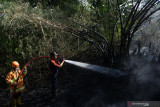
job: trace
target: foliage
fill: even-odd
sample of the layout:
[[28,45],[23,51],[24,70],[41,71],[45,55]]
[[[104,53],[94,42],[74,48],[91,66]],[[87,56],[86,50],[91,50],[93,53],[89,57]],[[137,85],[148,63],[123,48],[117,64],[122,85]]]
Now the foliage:
[[[83,5],[81,2],[75,0],[71,2],[69,0],[52,2],[43,0],[39,2],[35,0],[27,2],[27,0],[24,1],[26,2],[14,1],[11,2],[5,1],[0,5],[1,10],[5,12],[0,18],[0,32],[2,39],[0,40],[1,46],[1,56],[4,56],[0,60],[0,62],[8,66],[10,65],[11,61],[16,60],[23,64],[25,62],[34,57],[44,55],[49,55],[49,52],[56,51],[65,56],[69,58],[77,54],[81,51],[85,50],[91,46],[98,50],[100,54],[104,55],[106,57],[110,58],[116,56],[114,55],[128,56],[130,43],[134,34],[143,23],[154,13],[160,9],[153,10],[156,5],[156,0],[148,0],[141,8],[139,7],[142,0],[139,0],[134,3],[132,1],[132,5],[128,6],[128,2],[125,0],[110,0],[106,1],[96,0],[88,0],[88,6]],[[152,8],[153,12],[149,12]],[[69,8],[66,6],[72,6]]]
[[[11,63],[13,60],[17,60],[22,65],[21,67],[28,61],[33,58],[39,56],[48,56],[50,52],[54,51],[58,52],[60,56],[65,56],[63,57],[69,58],[75,55],[80,51],[82,51],[88,48],[87,43],[80,40],[76,37],[70,36],[63,31],[57,29],[63,29],[61,22],[62,23],[66,23],[64,24],[73,26],[75,25],[71,25],[69,21],[63,20],[67,17],[62,13],[64,12],[57,8],[47,9],[42,8],[42,4],[39,4],[35,7],[34,8],[29,5],[29,3],[21,3],[21,6],[19,3],[13,2],[3,2],[2,7],[5,11],[4,15],[0,17],[0,23],[1,27],[0,32],[1,37],[0,42],[0,49],[1,47],[0,53],[2,57],[0,60],[0,63],[4,66],[2,67],[7,67],[7,69],[2,71],[7,72],[11,67]],[[41,65],[41,61],[37,61],[37,65]],[[32,64],[30,67],[34,67],[35,68]],[[79,47],[80,44],[83,47]]]

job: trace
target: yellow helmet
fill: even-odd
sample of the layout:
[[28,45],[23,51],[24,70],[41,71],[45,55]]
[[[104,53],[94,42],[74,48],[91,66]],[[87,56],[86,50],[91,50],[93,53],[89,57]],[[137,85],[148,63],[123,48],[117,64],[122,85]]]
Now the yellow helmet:
[[17,61],[13,61],[12,63],[12,67],[17,68],[19,67],[19,63]]

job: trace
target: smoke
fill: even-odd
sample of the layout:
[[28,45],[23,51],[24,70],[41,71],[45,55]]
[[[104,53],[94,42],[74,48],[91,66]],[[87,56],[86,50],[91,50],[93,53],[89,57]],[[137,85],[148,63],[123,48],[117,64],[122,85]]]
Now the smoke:
[[[142,55],[140,56],[132,56],[130,60],[127,65],[129,66],[127,67],[132,69],[131,74],[130,83],[129,88],[136,100],[159,100],[160,98],[160,74],[159,60],[160,52],[160,35],[159,31],[160,27],[160,22],[159,18],[160,14],[159,15],[160,11],[157,11],[156,13],[152,15],[148,22],[144,23],[139,30],[135,33],[130,47],[130,51],[132,51],[137,48],[137,52],[138,50],[137,45],[137,41],[139,41],[140,42],[141,50],[139,55]],[[160,7],[160,5],[157,5],[156,8]]]
[[153,64],[149,62],[145,62],[147,61],[143,58],[137,57],[133,57],[132,56],[131,61],[129,66],[132,68],[134,68],[133,72],[132,70],[130,81],[131,80],[129,88],[130,88],[130,90],[134,96],[136,100],[153,100],[157,98],[155,97],[159,96],[156,94],[159,94],[160,86],[160,68],[157,64]]
[[108,75],[115,77],[118,77],[124,75],[126,74],[120,71],[121,70],[111,69],[109,68],[96,65],[85,63],[80,62],[76,61],[69,60],[65,60],[65,62],[72,64],[76,66],[80,66],[79,67],[87,69],[93,71],[103,74]]

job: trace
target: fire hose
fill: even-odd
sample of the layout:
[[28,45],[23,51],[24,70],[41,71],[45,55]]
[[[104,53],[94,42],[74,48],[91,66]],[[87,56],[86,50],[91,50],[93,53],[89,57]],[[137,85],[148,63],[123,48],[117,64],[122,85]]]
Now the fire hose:
[[[35,58],[26,63],[21,71],[19,76],[17,77],[19,78],[22,74],[26,66],[27,67],[32,61],[42,58],[50,58],[50,56],[42,56]],[[19,79],[17,79],[17,80],[18,80]]]
[[[41,56],[36,58],[35,58],[26,63],[20,73],[17,79],[17,83],[19,79],[19,78],[22,74],[26,66],[27,67],[32,61],[42,58],[50,58],[50,56]],[[15,89],[14,93],[16,90],[17,84],[16,86],[15,84]]]

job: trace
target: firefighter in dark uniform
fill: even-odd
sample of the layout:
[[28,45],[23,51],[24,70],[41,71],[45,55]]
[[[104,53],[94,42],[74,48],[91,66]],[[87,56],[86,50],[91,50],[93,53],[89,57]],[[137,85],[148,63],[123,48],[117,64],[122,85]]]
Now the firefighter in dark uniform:
[[57,55],[59,55],[55,52],[51,52],[53,53],[50,53],[50,57],[49,68],[50,66],[49,78],[51,82],[52,88],[52,93],[54,97],[56,95],[57,83],[57,76],[59,71],[59,67],[60,69],[62,67],[64,63],[64,58],[61,63],[57,60]]

